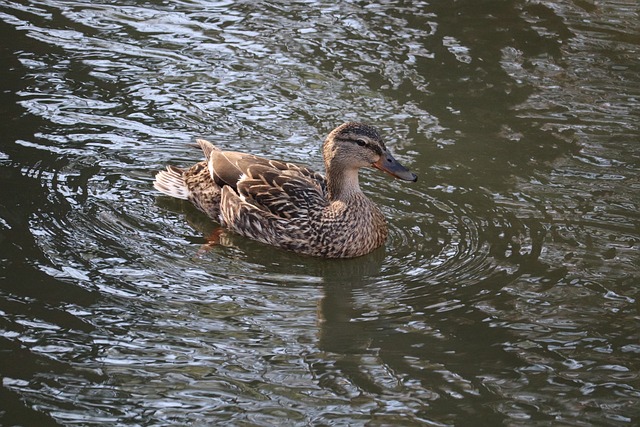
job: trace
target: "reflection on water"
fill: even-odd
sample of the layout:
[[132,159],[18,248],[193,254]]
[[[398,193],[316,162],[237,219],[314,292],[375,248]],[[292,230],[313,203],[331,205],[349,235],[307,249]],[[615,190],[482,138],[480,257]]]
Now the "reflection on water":
[[[631,425],[640,421],[638,305],[638,180],[639,8],[635,2],[457,2],[453,4],[304,4],[201,2],[41,2],[0,2],[1,104],[5,110],[0,148],[0,313],[0,425],[83,424],[247,424],[452,425],[480,419],[487,425],[576,424]],[[363,172],[362,187],[382,207],[391,225],[387,246],[359,259],[329,261],[297,256],[224,232],[219,245],[207,245],[206,237],[217,228],[191,206],[154,193],[152,175],[168,162],[181,166],[199,160],[200,153],[188,145],[197,137],[210,138],[220,146],[322,167],[319,149],[324,135],[338,123],[356,118],[381,127],[398,159],[422,177],[410,188],[374,172]]]

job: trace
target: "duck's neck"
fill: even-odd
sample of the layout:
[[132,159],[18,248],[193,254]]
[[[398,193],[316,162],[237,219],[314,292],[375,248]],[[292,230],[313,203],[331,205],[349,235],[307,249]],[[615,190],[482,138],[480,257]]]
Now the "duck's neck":
[[327,169],[326,173],[328,196],[329,200],[334,201],[340,201],[347,202],[355,197],[361,196],[363,194],[359,186],[358,173],[358,169],[350,168],[350,169],[338,167],[331,167]]

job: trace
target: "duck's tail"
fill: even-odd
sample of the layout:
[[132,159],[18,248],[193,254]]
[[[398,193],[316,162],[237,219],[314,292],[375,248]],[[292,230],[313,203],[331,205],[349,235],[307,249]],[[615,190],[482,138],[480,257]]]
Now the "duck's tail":
[[184,179],[184,170],[174,166],[167,166],[167,170],[158,172],[155,177],[154,186],[157,190],[167,195],[177,198],[187,200],[189,199],[189,190]]

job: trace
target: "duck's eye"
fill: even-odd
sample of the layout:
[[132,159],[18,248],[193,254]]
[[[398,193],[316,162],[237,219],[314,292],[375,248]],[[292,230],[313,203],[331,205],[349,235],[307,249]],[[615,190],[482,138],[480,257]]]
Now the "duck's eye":
[[364,140],[360,139],[357,139],[359,140],[356,140],[356,142],[359,146],[363,147],[367,144],[366,143]]

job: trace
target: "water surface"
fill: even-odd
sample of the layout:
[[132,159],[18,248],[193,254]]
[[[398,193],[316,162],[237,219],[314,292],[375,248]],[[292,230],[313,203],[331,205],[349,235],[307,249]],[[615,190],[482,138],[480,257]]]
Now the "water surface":
[[[173,425],[178,424],[293,425],[633,425],[640,422],[640,317],[638,310],[640,219],[639,140],[640,54],[637,1],[585,2],[466,1],[401,3],[258,2],[0,1],[2,140],[0,147],[0,423],[4,425]],[[416,184],[394,181],[374,171],[362,172],[362,189],[381,206],[391,225],[387,246],[359,259],[330,261],[295,255],[226,233],[218,246],[205,245],[216,226],[187,204],[159,195],[152,187],[153,174],[167,164],[188,165],[202,158],[189,144],[201,136],[223,147],[321,167],[320,146],[327,132],[345,120],[362,120],[379,126],[396,157],[421,177]]]

